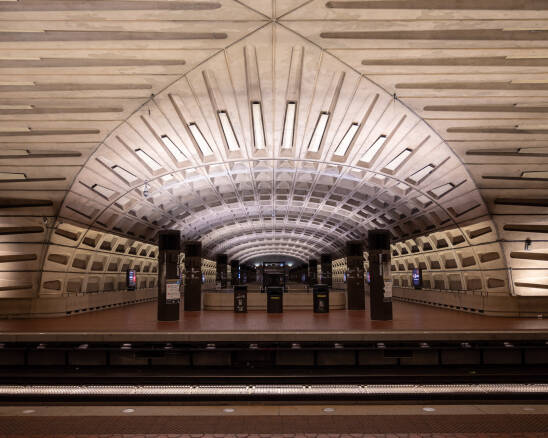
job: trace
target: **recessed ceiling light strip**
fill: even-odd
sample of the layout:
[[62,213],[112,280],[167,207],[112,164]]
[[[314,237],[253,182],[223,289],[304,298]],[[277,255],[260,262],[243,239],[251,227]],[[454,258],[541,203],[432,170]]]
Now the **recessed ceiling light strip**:
[[218,111],[218,115],[226,142],[228,147],[229,151],[235,152],[240,150],[240,146],[235,134],[232,124],[228,115],[226,111],[222,110]]
[[253,136],[255,148],[260,150],[265,149],[266,145],[264,128],[262,111],[262,107],[260,102],[256,101],[251,103],[252,111]]
[[361,160],[362,161],[366,163],[370,163],[380,150],[385,143],[387,138],[386,135],[380,135],[375,141],[367,150],[362,157]]
[[291,101],[286,103],[286,109],[284,121],[282,140],[282,149],[289,149],[293,148],[294,135],[296,114],[296,109],[297,105],[296,102]]
[[161,135],[161,139],[163,143],[171,154],[175,159],[178,162],[182,162],[186,160],[186,157],[179,147],[166,135]]
[[396,171],[403,163],[412,153],[413,151],[409,148],[405,149],[388,163],[384,168],[390,171]]
[[345,156],[348,150],[354,139],[359,128],[359,123],[352,123],[334,153],[335,155],[340,156]]
[[140,148],[135,150],[135,152],[140,159],[145,163],[148,168],[154,172],[159,170],[163,167],[148,154]]
[[213,154],[213,152],[211,148],[200,130],[197,125],[193,121],[187,125],[191,133],[203,156],[206,157]]
[[415,184],[420,182],[421,181],[433,171],[435,167],[433,164],[428,164],[428,165],[417,171],[408,177],[409,180]]
[[326,129],[330,114],[327,112],[321,112],[316,123],[316,125],[308,147],[308,152],[318,152],[322,142]]

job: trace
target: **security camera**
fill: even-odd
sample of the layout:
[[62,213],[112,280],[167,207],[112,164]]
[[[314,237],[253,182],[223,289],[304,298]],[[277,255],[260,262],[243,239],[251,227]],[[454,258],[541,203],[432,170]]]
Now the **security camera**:
[[524,243],[524,250],[527,251],[529,250],[532,243],[530,239],[528,238],[527,238]]

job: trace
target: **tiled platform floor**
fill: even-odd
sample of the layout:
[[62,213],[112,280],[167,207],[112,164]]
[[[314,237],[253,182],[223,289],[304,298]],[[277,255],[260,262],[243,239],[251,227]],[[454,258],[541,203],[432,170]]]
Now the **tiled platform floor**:
[[508,331],[516,330],[548,331],[548,319],[543,319],[494,317],[442,309],[410,303],[394,302],[393,309],[394,321],[371,321],[368,311],[348,311],[344,310],[332,311],[328,314],[315,314],[311,311],[297,310],[287,311],[282,314],[268,314],[263,311],[251,311],[245,314],[237,314],[227,311],[181,312],[180,320],[176,322],[157,322],[156,317],[156,303],[148,303],[60,318],[55,318],[24,320],[0,320],[0,333],[15,332],[184,332],[298,332],[327,331],[331,332],[348,331]]

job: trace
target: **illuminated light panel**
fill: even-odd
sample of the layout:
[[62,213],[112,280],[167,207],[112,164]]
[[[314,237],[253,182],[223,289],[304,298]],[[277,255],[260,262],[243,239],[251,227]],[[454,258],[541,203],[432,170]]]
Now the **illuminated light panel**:
[[254,144],[255,148],[260,150],[265,149],[266,145],[264,129],[261,102],[252,102],[251,106],[252,108],[252,114],[253,132]]
[[189,123],[188,126],[200,150],[204,156],[208,156],[213,154],[213,152],[197,125],[194,123]]
[[412,154],[412,150],[410,149],[405,149],[387,164],[384,168],[390,171],[394,171],[398,169],[408,157]]
[[232,124],[228,115],[226,111],[219,111],[218,116],[220,121],[224,136],[228,146],[229,150],[234,152],[240,150],[240,147],[234,132]]
[[141,149],[136,149],[135,152],[142,161],[153,171],[157,171],[161,169],[162,167],[160,164],[151,157],[146,152]]
[[455,185],[452,183],[446,183],[431,190],[429,191],[433,194],[438,198],[440,198],[455,188]]
[[101,196],[109,200],[111,196],[115,194],[115,191],[108,188],[100,185],[98,184],[94,184],[91,186],[91,190],[97,193]]
[[161,138],[162,141],[169,151],[172,154],[176,161],[180,162],[185,161],[186,157],[178,146],[176,146],[174,142],[166,135],[162,135]]
[[6,180],[26,180],[27,178],[26,174],[22,173],[14,173],[4,172],[0,172],[0,181]]
[[282,149],[290,149],[293,147],[294,135],[295,124],[296,110],[296,102],[287,102],[285,116],[284,121],[282,141]]
[[421,181],[427,176],[434,170],[435,166],[431,164],[428,165],[409,176],[408,179],[414,183],[417,183]]
[[317,122],[311,139],[308,147],[308,151],[313,152],[318,152],[325,132],[329,117],[329,112],[321,112]]
[[368,149],[364,154],[360,160],[367,163],[371,162],[378,152],[382,147],[384,144],[386,140],[386,135],[382,135],[377,138],[377,139]]
[[352,123],[350,127],[347,131],[334,153],[335,155],[340,156],[345,156],[345,155],[355,136],[359,128],[359,123]]
[[129,184],[133,183],[134,182],[138,179],[135,175],[118,165],[114,165],[114,166],[110,168],[119,176],[125,181]]

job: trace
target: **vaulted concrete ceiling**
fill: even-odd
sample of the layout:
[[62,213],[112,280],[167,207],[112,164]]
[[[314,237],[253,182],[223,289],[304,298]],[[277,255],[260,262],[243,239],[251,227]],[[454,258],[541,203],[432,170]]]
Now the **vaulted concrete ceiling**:
[[129,0],[109,1],[21,0],[0,2],[0,185],[5,224],[20,223],[22,217],[43,216],[153,242],[158,229],[179,228],[188,239],[201,239],[207,251],[245,260],[261,255],[282,254],[304,260],[324,252],[339,254],[346,240],[363,238],[369,228],[389,228],[396,240],[501,215],[546,214],[547,134],[548,3],[534,0],[382,0],[348,1],[243,0],[167,1]]

